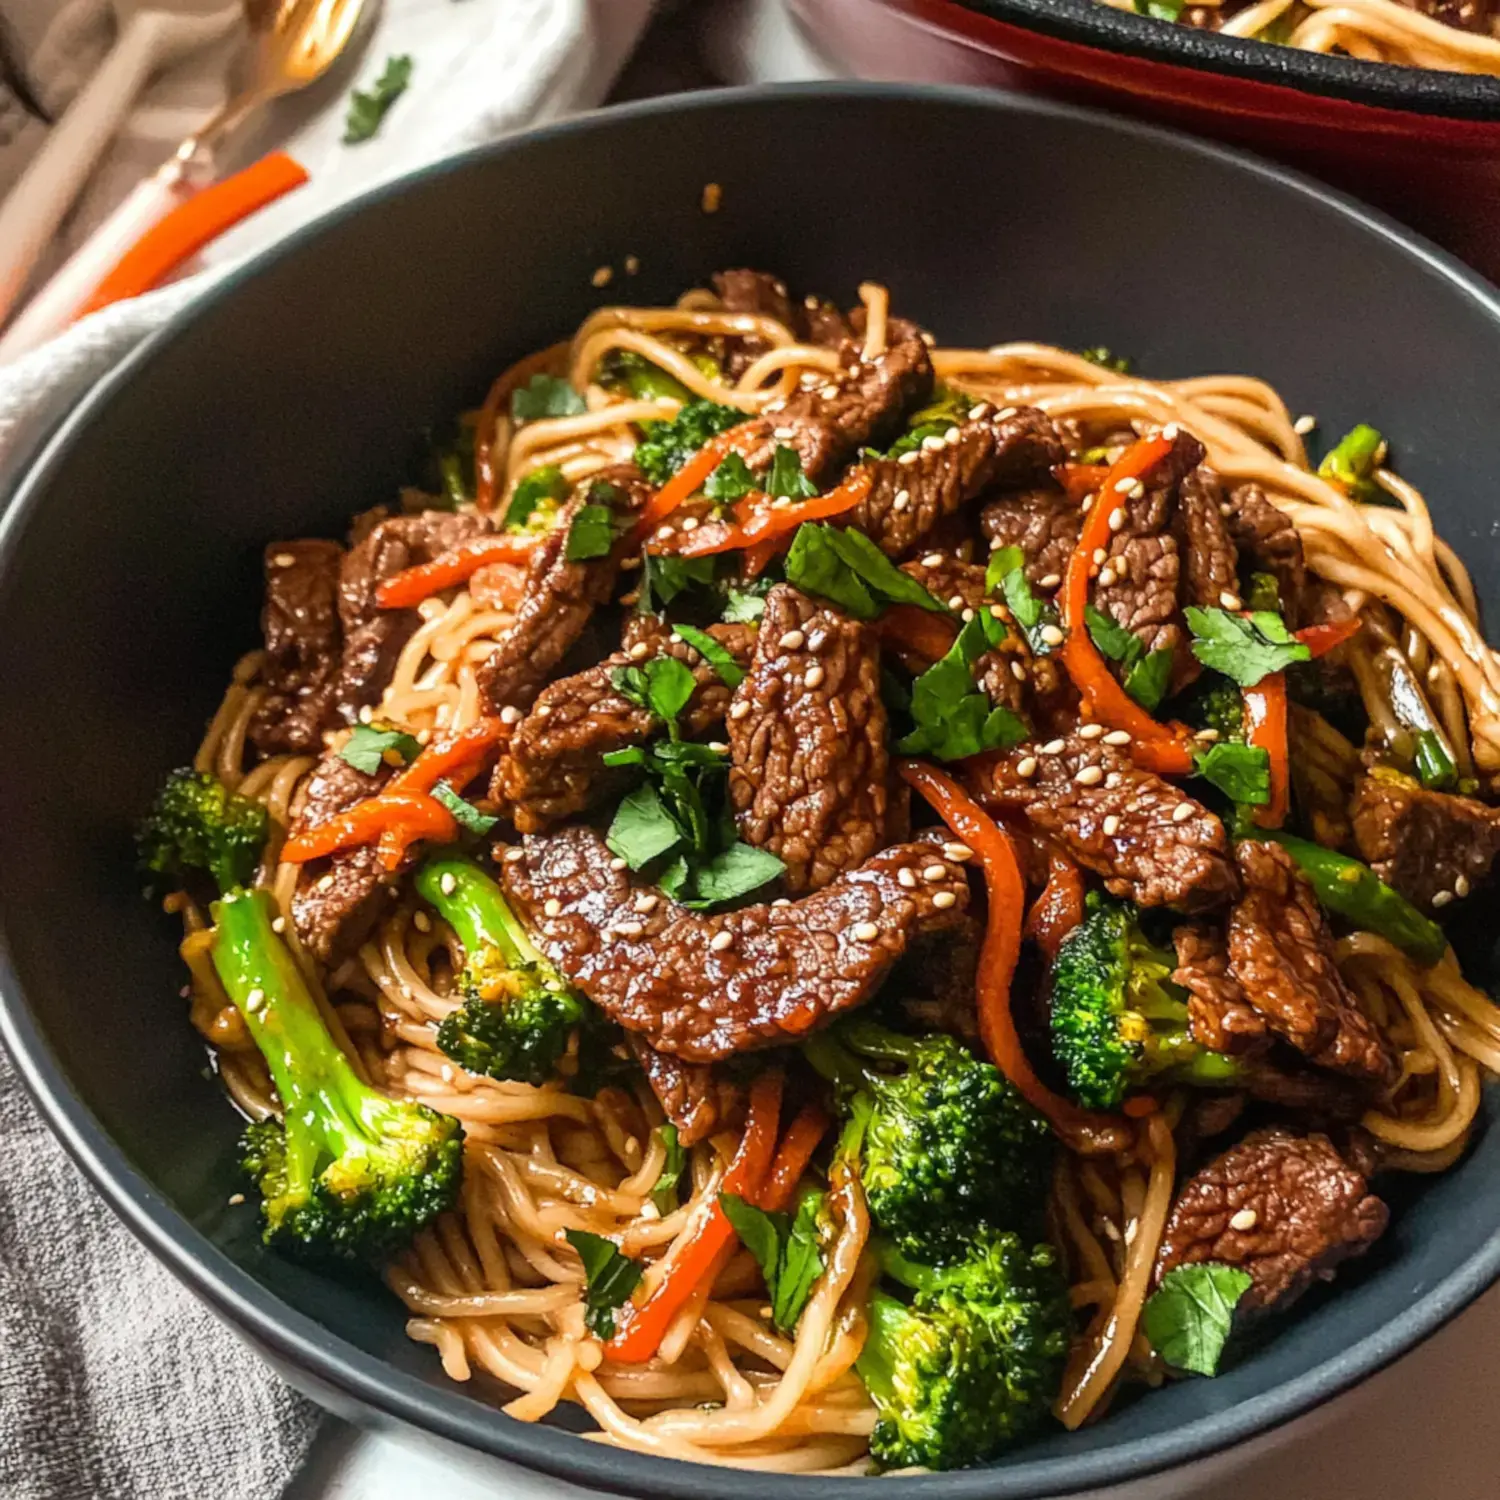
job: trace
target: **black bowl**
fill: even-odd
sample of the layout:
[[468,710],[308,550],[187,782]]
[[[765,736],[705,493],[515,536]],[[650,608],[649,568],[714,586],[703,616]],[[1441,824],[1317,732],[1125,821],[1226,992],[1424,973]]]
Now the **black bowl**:
[[[140,901],[129,828],[166,770],[189,756],[236,654],[256,640],[258,554],[269,538],[340,529],[349,513],[395,494],[421,430],[476,400],[504,363],[563,334],[606,300],[661,301],[724,265],[758,264],[847,301],[865,276],[888,281],[900,308],[951,341],[1027,337],[1128,351],[1150,372],[1249,371],[1268,377],[1331,432],[1365,419],[1390,433],[1404,473],[1424,487],[1488,602],[1500,595],[1500,568],[1491,545],[1493,372],[1500,367],[1500,302],[1463,269],[1350,204],[1274,168],[1133,124],[985,94],[832,85],[651,103],[552,128],[437,166],[319,222],[227,283],[129,359],[78,406],[21,482],[0,529],[0,931],[0,1029],[48,1119],[115,1209],[164,1262],[299,1383],[347,1414],[399,1421],[551,1473],[614,1491],[697,1500],[707,1492],[759,1500],[766,1480],[603,1450],[558,1427],[513,1423],[446,1381],[431,1350],[405,1340],[402,1311],[377,1283],[332,1280],[273,1258],[256,1244],[250,1208],[228,1208],[236,1123],[186,1022],[171,929]],[[881,1492],[1001,1497],[1062,1493],[1197,1458],[1308,1409],[1390,1361],[1457,1312],[1499,1274],[1500,1133],[1487,1132],[1458,1169],[1410,1193],[1384,1242],[1270,1345],[1218,1380],[1183,1383],[1121,1408],[1086,1433],[1051,1435],[983,1472],[886,1480]],[[781,1495],[826,1497],[840,1481],[777,1478]],[[705,215],[699,197],[708,181],[723,185],[723,208]],[[607,290],[590,284],[599,265],[617,268]]]

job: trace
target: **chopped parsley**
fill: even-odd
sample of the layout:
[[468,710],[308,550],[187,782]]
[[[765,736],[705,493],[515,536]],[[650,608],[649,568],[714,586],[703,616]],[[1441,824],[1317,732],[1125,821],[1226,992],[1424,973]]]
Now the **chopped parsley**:
[[694,558],[686,558],[643,551],[636,609],[638,613],[660,615],[670,603],[686,590],[696,585],[705,585],[714,583],[718,558],[712,555]]
[[344,144],[363,143],[378,134],[386,113],[408,87],[413,67],[413,59],[409,54],[389,56],[382,72],[368,91],[353,90],[350,96],[343,139]]
[[737,688],[744,678],[745,671],[726,648],[706,632],[685,624],[679,623],[673,627],[675,633],[708,661],[722,681],[731,689]]
[[808,499],[818,495],[817,487],[804,471],[798,454],[794,449],[778,444],[774,450],[772,462],[765,484],[765,492],[773,498]]
[[1025,558],[1019,546],[1007,546],[992,552],[986,567],[985,594],[1001,593],[1018,627],[1035,655],[1045,655],[1056,648],[1042,636],[1048,626],[1058,626],[1058,613],[1052,604],[1036,597],[1025,574]]
[[1311,660],[1310,648],[1295,639],[1279,615],[1270,611],[1255,611],[1246,618],[1219,608],[1189,607],[1184,614],[1193,637],[1192,652],[1202,664],[1228,677],[1242,687],[1248,687],[1294,663]]
[[1221,1263],[1205,1262],[1177,1267],[1168,1272],[1143,1308],[1142,1329],[1157,1352],[1171,1368],[1208,1376],[1215,1375],[1232,1329],[1235,1307],[1253,1282],[1248,1272]]
[[[1082,358],[1100,367],[1118,374],[1129,374],[1134,366],[1131,357],[1115,354],[1105,345],[1088,346],[1078,352]],[[1159,19],[1176,20],[1184,6],[1185,0],[1136,0],[1136,8],[1139,13],[1151,15]]]
[[710,474],[704,486],[704,493],[708,498],[720,503],[732,502],[743,498],[758,488],[756,477],[739,454],[730,453]]
[[1025,739],[1029,729],[1021,717],[1004,705],[992,707],[989,697],[976,687],[972,671],[973,663],[1004,637],[1004,628],[985,611],[965,624],[947,654],[915,679],[911,690],[909,710],[915,727],[896,744],[902,755],[928,755],[943,762],[960,759],[990,750],[1007,748]]
[[461,797],[448,783],[440,781],[433,787],[432,796],[453,814],[460,827],[471,833],[482,836],[492,830],[498,821],[497,817],[484,814],[472,804]]
[[609,556],[618,537],[630,524],[630,519],[615,512],[614,504],[620,497],[620,490],[609,482],[596,480],[589,489],[586,503],[576,512],[571,523],[564,548],[565,559],[570,562],[591,560]]
[[[1175,22],[1179,20],[1187,0],[1133,0],[1137,13],[1161,20]],[[1084,351],[1084,358],[1090,357],[1089,351]]]
[[940,383],[934,390],[932,402],[912,414],[906,430],[885,453],[867,449],[870,456],[875,458],[895,459],[905,453],[919,450],[925,438],[945,436],[950,429],[964,422],[975,401],[973,396]]
[[774,579],[763,576],[755,580],[736,583],[726,588],[722,619],[726,623],[753,623],[759,620],[764,613],[766,596],[774,585]]
[[506,511],[503,524],[506,531],[524,528],[538,512],[549,513],[568,495],[571,487],[558,464],[550,464],[538,467],[527,474],[516,484]]
[[406,765],[420,752],[420,744],[414,736],[400,729],[361,723],[356,726],[339,753],[340,758],[365,775],[374,775],[382,765]]
[[1165,695],[1172,674],[1173,654],[1170,648],[1160,648],[1148,654],[1139,638],[1107,614],[1089,604],[1085,610],[1085,621],[1091,640],[1104,656],[1125,666],[1122,684],[1127,693],[1149,712],[1157,708]]
[[511,416],[518,424],[542,419],[579,415],[587,409],[582,397],[566,380],[543,373],[532,375],[530,382],[511,393]]
[[673,738],[677,737],[676,719],[691,698],[696,688],[696,679],[691,669],[672,655],[663,655],[642,664],[617,667],[610,674],[611,686],[630,702],[646,710],[666,724]]
[[564,1236],[582,1260],[586,1281],[584,1322],[589,1331],[602,1340],[613,1338],[615,1331],[615,1313],[629,1298],[642,1278],[642,1268],[638,1262],[623,1255],[613,1241],[588,1231],[568,1227]]
[[681,1143],[676,1125],[666,1121],[656,1131],[665,1148],[665,1159],[663,1168],[652,1190],[652,1198],[659,1212],[666,1213],[676,1206],[679,1183],[687,1164],[687,1151]]
[[785,561],[786,580],[804,592],[828,599],[861,621],[875,619],[888,604],[910,604],[937,614],[952,612],[912,577],[902,571],[862,532],[809,521],[798,528]]
[[1221,742],[1195,754],[1195,774],[1211,783],[1237,804],[1257,806],[1269,803],[1271,796],[1270,767],[1269,755],[1264,748],[1241,743]]
[[784,1333],[792,1333],[824,1268],[817,1229],[823,1195],[811,1191],[802,1197],[795,1216],[766,1212],[733,1193],[720,1193],[719,1203],[730,1224],[760,1266],[770,1298],[773,1324]]

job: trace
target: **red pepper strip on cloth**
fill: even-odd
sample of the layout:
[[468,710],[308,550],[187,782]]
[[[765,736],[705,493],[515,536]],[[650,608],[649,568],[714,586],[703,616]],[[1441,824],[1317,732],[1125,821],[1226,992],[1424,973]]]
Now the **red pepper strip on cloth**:
[[1251,817],[1259,827],[1280,828],[1289,810],[1289,786],[1288,697],[1284,673],[1276,672],[1270,674],[1254,685],[1242,689],[1246,738],[1248,745],[1266,750],[1269,765],[1270,797],[1268,803],[1254,807]]
[[483,718],[456,736],[428,747],[378,793],[364,799],[312,829],[305,830],[286,840],[281,856],[290,862],[301,863],[361,845],[376,844],[386,869],[398,869],[410,845],[421,839],[436,843],[451,842],[457,835],[457,823],[452,812],[430,794],[440,779],[459,791],[477,775],[494,746],[510,731],[497,717]]
[[[716,1199],[676,1244],[661,1277],[641,1300],[626,1304],[616,1313],[617,1331],[605,1347],[610,1358],[621,1363],[640,1363],[652,1358],[677,1314],[702,1287],[711,1283],[739,1241]],[[720,1184],[720,1192],[732,1192],[752,1202],[758,1199],[772,1162],[783,1086],[782,1074],[775,1072],[761,1074],[751,1086],[748,1117],[740,1145]]]
[[1048,1088],[1036,1074],[1022,1046],[1011,1006],[1011,985],[1020,951],[1025,895],[1024,881],[1011,839],[950,776],[925,762],[906,760],[898,762],[898,773],[934,807],[955,837],[972,850],[984,874],[988,897],[986,930],[978,967],[977,1008],[981,1037],[992,1062],[1069,1143],[1081,1151],[1100,1152],[1119,1149],[1130,1139],[1118,1119],[1086,1112]]
[[1186,736],[1152,718],[1120,685],[1090,638],[1085,617],[1095,552],[1108,546],[1113,534],[1110,517],[1127,502],[1125,492],[1172,450],[1171,440],[1163,436],[1134,442],[1109,469],[1083,524],[1079,543],[1070,558],[1062,590],[1062,618],[1068,636],[1061,652],[1063,664],[1085,701],[1085,712],[1097,721],[1132,734],[1131,755],[1138,765],[1161,774],[1185,775],[1191,772],[1194,760]]
[[805,521],[826,519],[850,510],[867,498],[873,479],[868,469],[856,468],[832,492],[781,507],[757,493],[736,503],[734,525],[711,522],[690,532],[678,531],[668,539],[648,541],[648,552],[687,557],[709,555],[736,549],[753,549],[785,539]]
[[465,582],[480,569],[492,563],[527,561],[539,538],[536,534],[518,535],[496,534],[470,539],[441,554],[430,562],[405,569],[382,581],[377,587],[376,602],[380,609],[408,608],[445,589]]

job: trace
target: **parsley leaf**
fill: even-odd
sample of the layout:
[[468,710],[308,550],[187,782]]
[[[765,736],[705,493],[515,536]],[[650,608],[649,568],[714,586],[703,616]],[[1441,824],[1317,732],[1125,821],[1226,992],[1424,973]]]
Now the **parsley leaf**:
[[448,783],[440,781],[432,789],[432,796],[451,812],[461,827],[474,834],[483,835],[489,832],[499,821],[497,817],[484,814],[458,794]]
[[675,732],[675,720],[691,698],[697,684],[693,671],[675,657],[663,655],[642,664],[615,668],[610,675],[611,686],[630,702],[646,710],[665,723]]
[[350,96],[343,139],[344,144],[361,143],[375,137],[387,112],[408,86],[413,66],[412,56],[403,54],[388,57],[383,71],[368,91],[353,90]]
[[585,561],[608,556],[613,549],[617,536],[630,525],[629,518],[618,515],[613,504],[621,497],[618,488],[606,481],[595,481],[588,490],[587,501],[575,514],[570,526],[564,549],[565,561]]
[[638,1262],[625,1256],[611,1240],[585,1230],[567,1228],[564,1236],[582,1260],[586,1281],[584,1321],[589,1330],[602,1340],[612,1339],[615,1331],[614,1312],[627,1301],[642,1277],[642,1268]]
[[1008,546],[992,552],[986,567],[985,594],[1002,593],[1017,626],[1035,655],[1045,655],[1057,648],[1043,638],[1042,632],[1049,626],[1057,626],[1059,618],[1056,608],[1049,602],[1036,598],[1025,574],[1025,558],[1019,546]]
[[1374,473],[1384,455],[1385,443],[1381,432],[1362,422],[1349,431],[1322,460],[1318,468],[1319,476],[1341,485],[1352,498],[1367,503],[1390,503],[1387,494],[1374,479]]
[[773,498],[808,499],[816,496],[818,491],[816,486],[803,470],[799,455],[794,449],[778,444],[774,451],[771,467],[765,483],[765,492]]
[[1213,1261],[1173,1268],[1163,1279],[1160,1286],[1145,1304],[1141,1323],[1148,1339],[1167,1364],[1176,1369],[1211,1376],[1216,1373],[1222,1353],[1231,1332],[1235,1307],[1252,1282],[1251,1276],[1243,1270]]
[[740,499],[757,489],[756,478],[741,455],[731,453],[712,471],[704,485],[704,495],[717,502],[730,502]]
[[826,523],[807,522],[799,527],[785,561],[786,580],[801,590],[830,600],[858,619],[873,620],[887,604],[911,604],[934,613],[951,613],[943,603],[888,559],[870,539],[854,529],[843,530]]
[[1236,803],[1252,805],[1269,804],[1271,794],[1269,755],[1264,748],[1241,743],[1221,742],[1195,755],[1195,774],[1208,781]]
[[531,471],[518,482],[512,494],[503,522],[504,529],[511,530],[524,527],[538,509],[549,509],[565,498],[571,487],[558,464],[542,465]]
[[1090,604],[1085,607],[1085,620],[1090,637],[1100,652],[1110,660],[1132,666],[1144,654],[1144,647],[1140,639],[1109,615]]
[[1192,652],[1199,661],[1244,687],[1253,686],[1267,676],[1312,657],[1309,648],[1294,638],[1278,615],[1269,611],[1256,611],[1247,619],[1218,608],[1189,607],[1184,613],[1193,637]]
[[817,1229],[822,1196],[814,1192],[803,1196],[794,1219],[783,1213],[768,1213],[732,1193],[720,1193],[719,1204],[734,1230],[759,1264],[770,1295],[773,1322],[777,1328],[788,1334],[795,1328],[813,1288],[824,1269]]
[[656,786],[647,780],[627,795],[618,805],[606,837],[606,844],[615,855],[624,859],[632,870],[638,870],[679,846],[685,839],[683,830],[662,801]]
[[[1129,356],[1115,355],[1107,346],[1097,345],[1085,348],[1079,351],[1082,358],[1102,368],[1121,374],[1129,374],[1134,364]],[[1186,0],[1136,0],[1136,8],[1138,12],[1155,16],[1160,19],[1177,20]]]
[[691,626],[679,623],[673,627],[675,633],[709,662],[721,680],[731,689],[737,688],[744,678],[745,672],[728,649],[706,632]]
[[524,423],[541,419],[578,415],[586,411],[586,404],[580,394],[564,379],[541,373],[532,376],[528,384],[513,391],[511,401],[511,416],[516,423]]
[[781,875],[786,867],[778,857],[763,849],[737,841],[706,861],[698,863],[691,869],[691,888],[694,894],[682,902],[692,909],[704,909],[748,895]]
[[1165,696],[1172,674],[1174,654],[1170,647],[1162,647],[1145,655],[1131,666],[1126,673],[1122,684],[1126,692],[1149,712],[1155,711]]
[[694,585],[714,582],[718,558],[712,555],[695,558],[685,558],[643,551],[636,609],[638,613],[660,615],[677,596]]
[[[371,724],[359,723],[339,752],[340,758],[360,772],[368,775],[375,774],[383,764],[407,764],[420,752],[421,746],[415,737],[405,731],[394,728],[381,728]],[[394,762],[386,757],[391,753],[397,758]]]
[[971,666],[996,642],[988,638],[991,628],[999,637],[1002,628],[984,613],[966,623],[947,654],[913,681],[910,712],[916,727],[896,744],[903,755],[929,755],[943,761],[960,759],[992,749],[1007,748],[1027,738],[1027,725],[1017,714],[1003,706],[992,707],[988,696],[976,688]]
[[722,618],[725,623],[753,623],[759,620],[764,612],[766,596],[773,584],[773,580],[763,577],[745,584],[731,586],[726,591]]
[[679,1140],[679,1133],[675,1124],[668,1121],[657,1128],[657,1133],[663,1142],[666,1154],[662,1171],[652,1189],[652,1197],[660,1213],[667,1213],[676,1203],[678,1186],[687,1164],[687,1152]]

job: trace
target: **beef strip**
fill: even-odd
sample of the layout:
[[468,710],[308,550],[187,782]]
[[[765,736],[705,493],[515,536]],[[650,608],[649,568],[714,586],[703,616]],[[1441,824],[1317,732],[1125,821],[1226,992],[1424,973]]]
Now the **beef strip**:
[[[731,269],[714,274],[712,280],[725,312],[769,317],[797,332],[799,323],[785,283],[771,274],[748,269]],[[748,335],[728,335],[722,339],[724,372],[731,380],[736,379],[771,347],[764,340]]]
[[1177,504],[1172,523],[1181,562],[1182,606],[1221,607],[1221,595],[1239,596],[1238,553],[1221,507],[1224,503],[1222,486],[1212,473],[1201,466],[1186,475],[1178,489]]
[[574,824],[551,835],[529,837],[501,857],[501,874],[508,897],[561,973],[621,1026],[646,1036],[654,1047],[690,1062],[713,1062],[741,1052],[795,1041],[814,1026],[868,999],[917,935],[960,923],[968,904],[965,871],[926,842],[893,846],[801,902],[752,906],[711,916],[690,912],[658,892],[635,889],[595,831]]
[[622,464],[600,472],[562,507],[555,525],[531,555],[523,596],[512,624],[477,671],[479,688],[491,711],[529,707],[555,667],[582,633],[596,607],[610,600],[626,543],[622,536],[608,556],[570,562],[566,556],[567,539],[574,519],[585,504],[598,503],[606,485],[613,486],[618,498],[613,503],[617,514],[635,514],[645,506],[653,490],[633,464]]
[[1268,1038],[1265,1020],[1248,1001],[1238,981],[1230,974],[1227,943],[1223,931],[1200,922],[1178,926],[1172,935],[1178,964],[1171,978],[1189,992],[1188,1008],[1193,1039],[1211,1050],[1228,1054],[1239,1054],[1263,1048]]
[[[1169,906],[1189,914],[1219,905],[1233,897],[1238,883],[1228,854],[1225,830],[1217,817],[1172,784],[1135,766],[1123,750],[1075,733],[1043,745],[1031,744],[969,766],[968,777],[973,794],[992,812],[1024,812],[1032,826],[1051,837],[1075,862],[1103,877],[1107,891],[1143,906]],[[1176,815],[1183,806],[1190,809],[1179,822]]]
[[261,754],[321,752],[323,735],[338,722],[335,703],[343,636],[338,611],[340,569],[344,554],[340,545],[330,540],[306,539],[270,545],[265,552],[265,602],[261,618],[266,650],[264,678],[268,692],[249,724],[249,738]]
[[825,484],[863,446],[885,447],[899,433],[905,412],[930,397],[934,377],[926,344],[914,332],[889,344],[885,352],[865,362],[859,341],[849,339],[840,347],[838,373],[766,406],[766,437],[760,448],[745,455],[750,468],[760,471],[769,465],[777,443],[794,448],[807,475]]
[[1428,790],[1410,778],[1381,770],[1358,779],[1349,807],[1354,839],[1360,855],[1385,882],[1425,910],[1465,895],[1489,875],[1500,848],[1500,811],[1470,798]]
[[641,1034],[628,1034],[628,1042],[666,1116],[677,1129],[680,1145],[690,1146],[710,1135],[736,1111],[741,1092],[710,1065],[690,1063],[656,1050]]
[[[393,893],[397,874],[385,870],[374,847],[359,847],[302,865],[291,904],[292,922],[305,949],[323,964],[341,960],[365,939]],[[357,802],[377,792],[391,773],[388,768],[369,775],[346,763],[336,751],[328,751],[307,778],[304,801],[288,832],[295,835],[318,827]]]
[[1230,972],[1269,1026],[1318,1066],[1384,1085],[1395,1079],[1396,1063],[1380,1033],[1361,1011],[1336,967],[1331,930],[1310,884],[1284,849],[1273,843],[1244,840],[1235,849],[1244,891],[1230,912],[1228,935]]
[[874,540],[888,556],[899,557],[911,551],[939,522],[991,487],[1013,488],[1039,482],[1067,455],[1061,436],[1048,417],[1033,407],[1013,408],[998,416],[987,402],[971,408],[979,413],[948,429],[947,435],[928,437],[921,448],[895,457],[868,462],[873,482],[869,496],[842,518]]
[[1363,1254],[1385,1229],[1389,1215],[1385,1203],[1368,1192],[1366,1178],[1340,1156],[1325,1135],[1298,1136],[1280,1128],[1255,1133],[1208,1164],[1183,1185],[1173,1206],[1156,1262],[1156,1282],[1177,1266],[1212,1262],[1242,1268],[1253,1280],[1236,1307],[1239,1315],[1286,1309],[1317,1280],[1329,1280],[1339,1262]]
[[338,716],[346,725],[357,722],[360,707],[377,703],[393,672],[401,651],[422,622],[416,609],[380,610],[375,599],[381,582],[408,568],[426,563],[450,549],[491,529],[487,518],[471,513],[428,511],[388,518],[371,527],[343,559],[339,589],[339,612],[345,642],[336,690]]
[[1029,582],[1047,592],[1059,587],[1071,556],[1078,544],[1083,516],[1077,505],[1059,490],[1038,488],[988,502],[981,511],[980,526],[992,550],[1015,545],[1025,557],[1025,571]]
[[[678,720],[682,731],[692,738],[722,723],[732,695],[715,668],[679,638],[674,641],[660,623],[652,640],[639,625],[631,627],[629,646],[597,665],[549,684],[517,728],[495,768],[490,792],[522,833],[539,832],[554,822],[597,805],[629,774],[611,771],[602,761],[605,753],[646,742],[663,728],[654,715],[623,697],[612,684],[615,671],[666,653],[692,666],[697,686]],[[753,626],[727,624],[711,626],[707,632],[732,653],[742,667],[748,666],[755,639]]]
[[862,863],[884,843],[889,812],[887,717],[880,691],[879,643],[874,630],[783,584],[768,594],[749,672],[736,691],[729,710],[728,737],[732,756],[728,790],[742,839],[777,854],[785,864],[784,887],[792,895],[815,890]]
[[1276,578],[1284,615],[1293,627],[1305,623],[1303,604],[1307,575],[1301,539],[1291,518],[1269,501],[1258,484],[1246,483],[1233,488],[1228,495],[1227,527],[1238,552],[1243,577],[1258,571],[1269,573]]

